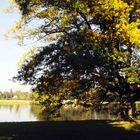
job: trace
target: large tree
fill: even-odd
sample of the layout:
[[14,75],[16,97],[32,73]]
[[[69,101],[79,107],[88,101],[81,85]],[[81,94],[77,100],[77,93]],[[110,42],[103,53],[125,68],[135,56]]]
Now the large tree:
[[22,81],[26,84],[33,85],[34,90],[35,90],[43,96],[46,95],[42,103],[55,107],[61,106],[61,101],[65,99],[77,99],[85,105],[89,102],[94,105],[95,101],[108,100],[114,99],[119,99],[120,103],[120,115],[122,119],[129,119],[132,113],[130,113],[133,104],[139,97],[138,90],[139,92],[138,86],[140,82],[139,71],[139,65],[135,65],[132,63],[134,58],[134,50],[139,51],[140,41],[140,7],[139,0],[100,0],[96,1],[92,0],[18,0],[14,0],[22,15],[22,19],[18,22],[13,30],[16,34],[18,38],[25,42],[29,37],[32,38],[37,39],[38,43],[42,41],[44,45],[38,48],[35,54],[31,54],[25,60],[19,70],[16,79]]

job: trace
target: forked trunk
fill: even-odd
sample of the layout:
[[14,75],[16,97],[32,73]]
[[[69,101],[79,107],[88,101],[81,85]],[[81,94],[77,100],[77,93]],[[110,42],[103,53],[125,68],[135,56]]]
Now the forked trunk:
[[129,102],[128,101],[126,98],[124,99],[122,99],[120,103],[120,108],[118,118],[118,120],[125,121],[134,121],[133,114],[133,104]]

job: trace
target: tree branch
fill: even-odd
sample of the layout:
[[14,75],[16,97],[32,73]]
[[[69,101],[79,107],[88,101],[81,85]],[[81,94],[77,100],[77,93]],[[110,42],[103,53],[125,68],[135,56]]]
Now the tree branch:
[[92,30],[90,29],[92,29],[90,24],[86,17],[83,13],[78,10],[77,11],[84,20],[88,27],[88,29]]

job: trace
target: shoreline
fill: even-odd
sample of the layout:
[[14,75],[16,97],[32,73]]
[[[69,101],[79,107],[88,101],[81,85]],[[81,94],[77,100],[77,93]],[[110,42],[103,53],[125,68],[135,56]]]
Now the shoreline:
[[0,100],[0,105],[7,105],[20,104],[30,104],[34,102],[30,100]]

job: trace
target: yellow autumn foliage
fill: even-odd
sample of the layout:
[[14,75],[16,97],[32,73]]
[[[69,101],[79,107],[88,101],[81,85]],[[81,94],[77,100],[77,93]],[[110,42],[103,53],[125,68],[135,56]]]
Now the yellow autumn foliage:
[[[15,33],[19,35],[16,35],[19,40],[27,36],[24,34],[28,34],[28,36],[36,36],[38,37],[43,35],[39,35],[38,36],[39,32],[35,32],[32,30],[28,29],[23,25],[27,25],[29,20],[29,22],[34,20],[34,22],[38,20],[42,23],[47,21],[49,26],[52,26],[51,29],[59,28],[59,30],[61,30],[65,32],[65,30],[69,30],[71,26],[75,24],[77,19],[80,18],[84,20],[84,18],[87,18],[90,22],[90,19],[97,20],[98,20],[97,24],[101,22],[102,23],[106,24],[107,21],[110,24],[106,25],[106,30],[108,30],[108,33],[107,38],[110,38],[108,35],[114,35],[115,36],[121,40],[127,41],[131,44],[136,45],[134,46],[139,47],[140,43],[140,32],[139,25],[140,27],[140,22],[139,20],[135,20],[131,22],[130,21],[130,15],[133,11],[134,15],[140,16],[140,6],[138,5],[138,1],[133,0],[129,2],[125,0],[97,0],[99,1],[88,0],[82,1],[84,0],[79,0],[75,1],[71,0],[63,0],[62,2],[58,1],[53,1],[35,0],[31,0],[28,5],[26,10],[28,14],[23,14],[21,19],[18,23],[17,21],[16,25],[10,30]],[[13,4],[20,10],[23,8],[19,7],[26,3],[25,1],[21,0],[10,0],[10,3]],[[94,31],[97,32],[93,34],[93,39],[95,39],[96,44],[98,44],[98,40],[105,34],[100,32],[101,33]],[[39,28],[42,29],[39,23],[38,27],[34,28],[35,30]],[[44,4],[46,3],[50,3],[50,5],[46,6]],[[62,8],[59,9],[57,8],[57,4]],[[44,39],[52,37],[52,32],[50,36],[51,37],[47,37]],[[63,9],[63,5],[67,7]],[[86,21],[82,22],[86,24]],[[41,34],[43,32],[40,30]],[[43,29],[46,30],[46,28]],[[81,30],[83,30],[82,27]],[[79,23],[79,28],[80,29]]]
[[31,60],[33,56],[37,53],[37,47],[36,46],[32,46],[23,56],[19,61],[17,64],[18,69],[19,68],[23,65],[26,60]]

